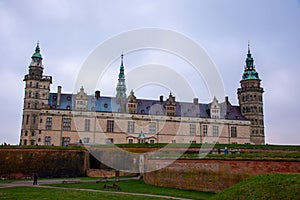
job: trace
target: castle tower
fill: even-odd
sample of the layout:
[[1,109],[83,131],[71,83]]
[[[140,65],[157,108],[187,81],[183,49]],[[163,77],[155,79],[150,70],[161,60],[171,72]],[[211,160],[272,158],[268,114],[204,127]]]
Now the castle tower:
[[137,113],[137,99],[135,95],[134,94],[133,90],[131,90],[130,94],[127,100],[127,112],[131,114]]
[[40,109],[48,107],[48,97],[50,89],[50,85],[52,82],[52,76],[43,76],[43,66],[42,61],[43,59],[40,53],[40,48],[38,42],[35,51],[31,58],[31,61],[28,74],[24,76],[25,86],[25,92],[23,110],[22,131],[21,129],[20,145],[35,145],[40,143],[42,139],[38,136],[41,134],[39,127],[38,128],[40,121],[39,117],[39,113]]
[[127,98],[126,91],[125,76],[124,72],[123,57],[123,53],[121,56],[121,62],[119,75],[118,82],[116,89],[117,93],[116,92],[117,103],[121,104],[120,105],[120,112],[125,112],[126,110],[126,105],[127,101],[126,96]]
[[260,85],[261,80],[255,68],[254,64],[254,60],[250,52],[250,46],[248,43],[248,52],[246,60],[246,65],[244,68],[244,72],[242,76],[242,80],[240,80],[241,86],[237,91],[240,108],[242,115],[251,121],[250,134],[251,142],[258,144],[265,144],[264,122],[263,107],[263,94],[264,90]]

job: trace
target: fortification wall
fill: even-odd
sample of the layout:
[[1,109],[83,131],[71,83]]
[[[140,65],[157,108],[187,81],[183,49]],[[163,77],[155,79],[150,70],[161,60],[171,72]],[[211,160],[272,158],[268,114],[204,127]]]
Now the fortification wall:
[[68,150],[46,149],[14,149],[4,148],[0,150],[0,177],[11,178],[32,177],[34,172],[38,173],[38,177],[66,177],[85,176],[86,172],[89,167],[89,159],[88,152],[84,150]]
[[[300,161],[266,160],[251,160],[229,159],[203,159],[199,160],[183,159],[179,159],[167,167],[159,170],[147,173],[144,175],[144,179],[147,184],[184,189],[193,190],[212,192],[218,192],[235,184],[251,176],[272,173],[300,173]],[[168,160],[158,159],[149,159],[146,164],[146,168],[148,164],[152,166],[154,165],[159,166],[166,162]]]

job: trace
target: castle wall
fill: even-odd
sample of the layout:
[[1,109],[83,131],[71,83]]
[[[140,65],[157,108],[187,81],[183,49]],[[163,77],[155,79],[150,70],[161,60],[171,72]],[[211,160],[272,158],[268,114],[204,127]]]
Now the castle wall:
[[[211,192],[218,192],[254,175],[259,175],[271,173],[300,173],[300,168],[299,161],[268,160],[246,160],[228,159],[224,160],[218,159],[203,159],[199,160],[183,159],[179,159],[167,167],[156,171],[146,173],[144,176],[145,183],[153,185],[183,189]],[[150,159],[146,165],[154,165],[159,166],[168,161],[163,159]]]
[[0,148],[0,177],[13,178],[28,177],[32,177],[34,172],[38,173],[39,177],[69,177],[84,176],[86,175],[86,171],[89,167],[89,159],[88,152],[84,150],[68,150],[46,149],[14,149]]
[[[51,144],[57,146],[62,145],[62,137],[70,137],[70,143],[77,143],[81,140],[84,143],[84,138],[88,138],[90,143],[94,143],[103,144],[107,143],[107,139],[112,139],[115,144],[129,143],[129,138],[136,138],[135,142],[139,141],[137,139],[140,133],[143,132],[148,138],[153,137],[147,141],[154,140],[154,143],[212,143],[236,143],[241,144],[250,143],[250,122],[245,120],[234,120],[186,117],[155,116],[120,113],[110,113],[86,111],[51,110],[50,110],[41,110],[40,115],[39,115],[42,120],[38,127],[40,131],[38,145],[45,145],[44,138],[47,136],[51,136]],[[70,130],[63,130],[62,118],[71,118],[71,123]],[[52,117],[52,125],[51,130],[46,130],[46,122],[48,117]],[[112,132],[107,130],[108,120],[114,120],[114,128]],[[149,131],[149,123],[156,123],[156,130],[154,134]],[[128,122],[134,122],[134,132],[128,132]],[[236,137],[231,137],[231,127],[236,127],[237,135]],[[89,130],[85,130],[85,122],[86,118],[90,121]],[[218,134],[214,136],[213,131],[214,126],[218,126]],[[194,126],[195,132],[191,135],[191,126]],[[203,126],[207,126],[207,133],[204,134]]]

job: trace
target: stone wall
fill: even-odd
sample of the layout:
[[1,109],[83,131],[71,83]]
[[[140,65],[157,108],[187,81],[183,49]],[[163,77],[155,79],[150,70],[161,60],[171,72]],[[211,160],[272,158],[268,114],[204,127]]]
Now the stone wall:
[[86,175],[86,171],[89,167],[89,159],[88,152],[84,150],[68,150],[46,149],[14,149],[4,148],[0,150],[0,177],[9,178],[14,178],[31,177],[35,171],[38,173],[39,177],[67,177],[84,176]]
[[[179,159],[167,167],[156,171],[145,173],[144,178],[145,182],[152,185],[170,187],[183,189],[213,192],[218,192],[235,184],[251,176],[272,173],[300,173],[300,161],[268,160],[250,160],[228,159],[223,160],[215,159],[200,159],[202,160]],[[159,166],[168,161],[161,159],[149,159],[145,165],[157,166]]]

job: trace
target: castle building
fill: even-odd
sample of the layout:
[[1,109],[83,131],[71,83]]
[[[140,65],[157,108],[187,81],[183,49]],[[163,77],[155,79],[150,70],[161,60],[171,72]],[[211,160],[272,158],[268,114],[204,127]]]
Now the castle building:
[[227,96],[221,103],[215,96],[211,103],[199,103],[196,97],[190,102],[179,102],[171,92],[166,99],[162,96],[155,100],[141,99],[136,97],[132,89],[128,97],[126,93],[125,69],[122,55],[115,97],[101,96],[99,89],[92,95],[87,94],[82,86],[76,94],[62,92],[62,87],[58,85],[57,92],[50,92],[50,84],[52,84],[52,77],[43,75],[43,64],[39,44],[37,44],[35,51],[31,58],[28,74],[24,76],[25,88],[22,127],[20,139],[20,145],[48,145],[63,146],[80,143],[91,145],[114,143],[118,144],[127,143],[221,143],[228,144],[232,143],[245,144],[265,144],[264,131],[262,89],[260,85],[260,80],[255,68],[249,47],[246,60],[246,64],[238,93],[239,105],[231,105]]

